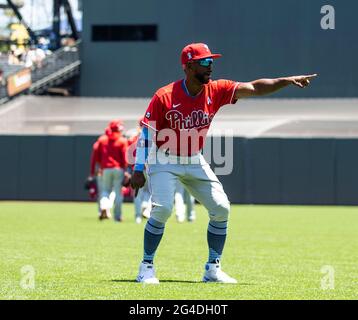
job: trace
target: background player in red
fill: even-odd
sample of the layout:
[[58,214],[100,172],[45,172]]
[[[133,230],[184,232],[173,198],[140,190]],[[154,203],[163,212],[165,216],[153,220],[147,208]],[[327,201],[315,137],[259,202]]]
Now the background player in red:
[[121,120],[117,119],[112,121],[111,120],[105,135],[98,140],[98,158],[102,171],[102,190],[100,198],[100,208],[103,216],[108,216],[112,205],[110,197],[111,192],[114,191],[115,195],[114,204],[114,219],[119,222],[122,221],[122,206],[123,196],[121,191],[122,189],[122,184],[124,177],[124,173],[127,166],[126,154],[127,148],[127,140],[121,135],[124,128]]
[[[144,236],[144,256],[139,268],[138,282],[155,284],[160,283],[155,274],[153,262],[155,253],[164,232],[165,224],[171,214],[176,183],[178,179],[185,187],[207,210],[209,214],[209,221],[207,233],[207,239],[209,250],[209,255],[202,280],[206,282],[237,283],[236,279],[232,278],[222,271],[220,262],[227,234],[227,230],[230,208],[230,204],[221,184],[216,176],[201,154],[207,132],[215,114],[223,106],[229,104],[235,104],[238,100],[243,98],[268,94],[293,84],[301,88],[308,86],[311,79],[317,75],[284,77],[275,79],[261,79],[250,82],[239,82],[228,80],[210,80],[213,68],[213,59],[221,57],[221,54],[212,54],[207,45],[202,43],[195,43],[187,46],[182,50],[181,61],[186,78],[170,84],[158,90],[153,97],[145,114],[144,126],[141,137],[138,141],[135,170],[132,179],[132,187],[141,188],[145,182],[143,171],[145,161],[147,161],[149,182],[151,187],[152,205],[151,217],[146,224]],[[153,140],[149,153],[146,147]]]
[[[99,149],[99,145],[100,145],[99,141],[105,139],[111,132],[110,128],[107,127],[105,130],[105,134],[100,136],[93,145],[90,160],[90,175],[87,180],[87,183],[90,183],[92,186],[93,194],[89,189],[91,199],[96,199],[98,208],[99,219],[102,220],[111,218],[110,210],[101,210],[100,206],[100,202],[102,190],[102,172],[100,156]],[[115,197],[115,193],[112,191],[109,197],[112,209]]]

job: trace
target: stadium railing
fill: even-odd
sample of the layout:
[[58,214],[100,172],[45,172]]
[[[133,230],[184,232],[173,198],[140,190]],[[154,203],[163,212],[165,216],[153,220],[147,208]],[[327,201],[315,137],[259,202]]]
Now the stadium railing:
[[66,46],[56,51],[46,58],[43,62],[41,67],[34,67],[32,70],[32,84],[29,90],[29,93],[38,94],[44,92],[48,88],[54,85],[58,85],[66,80],[79,73],[80,63],[81,65],[80,56],[80,40],[71,46]]
[[[79,40],[72,45],[63,47],[49,55],[43,60],[40,66],[34,65],[31,69],[31,75],[32,83],[29,89],[20,93],[21,94],[31,93],[32,94],[38,94],[42,93],[47,89],[52,86],[60,84],[70,78],[79,73],[81,64],[80,55],[80,45],[81,41]],[[11,98],[8,94],[5,82],[5,86],[0,86],[0,105],[10,100]],[[6,79],[16,74],[20,70],[25,68],[17,66],[16,71],[12,72],[6,74]]]

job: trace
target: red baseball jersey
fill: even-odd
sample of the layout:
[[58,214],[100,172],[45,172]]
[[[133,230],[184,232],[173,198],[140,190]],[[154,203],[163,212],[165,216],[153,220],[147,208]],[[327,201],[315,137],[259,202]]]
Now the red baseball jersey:
[[118,132],[110,132],[105,135],[101,136],[101,137],[98,141],[98,145],[97,149],[98,155],[98,160],[100,163],[101,169],[112,168],[121,168],[125,169],[127,166],[126,154],[127,150],[127,140]]
[[189,156],[199,153],[203,148],[207,133],[214,116],[221,107],[227,104],[232,104],[236,103],[234,96],[235,90],[240,83],[229,80],[221,80],[211,81],[203,86],[202,92],[195,96],[190,96],[185,85],[185,80],[180,80],[159,89],[153,97],[147,109],[144,117],[143,124],[156,131],[155,140],[157,147],[171,154],[182,156]]

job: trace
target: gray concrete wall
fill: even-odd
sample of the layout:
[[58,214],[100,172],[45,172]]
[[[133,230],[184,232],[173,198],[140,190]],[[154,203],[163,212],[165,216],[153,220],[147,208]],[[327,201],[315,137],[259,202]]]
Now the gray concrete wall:
[[[287,89],[274,96],[279,97],[358,97],[358,78],[354,75],[358,69],[358,43],[357,39],[358,25],[356,17],[358,13],[358,2],[354,0],[267,0],[253,0],[249,1],[235,0],[212,1],[204,0],[184,0],[179,2],[159,0],[133,1],[103,0],[104,1],[86,0],[83,4],[83,28],[81,94],[85,96],[105,96],[150,97],[157,88],[182,77],[182,73],[179,61],[181,49],[190,42],[206,42],[213,51],[221,52],[224,57],[216,62],[214,77],[246,81],[262,77],[266,77],[317,72],[321,76],[309,90]],[[91,42],[91,26],[102,24],[157,24],[159,29],[157,42]],[[327,4],[333,5],[336,12],[336,30],[322,30],[320,23],[322,16],[321,7]]]
[[[257,204],[308,204],[341,205],[358,205],[358,139],[296,139],[262,138],[252,139],[234,138],[234,166],[231,175],[218,176],[232,203]],[[69,201],[88,200],[88,196],[83,187],[85,179],[89,173],[89,162],[92,145],[96,136],[0,136],[0,166],[3,170],[0,185],[0,200],[64,200]],[[211,155],[212,168],[217,167]]]
[[89,162],[92,145],[96,138],[91,136],[0,136],[0,147],[1,153],[0,164],[3,169],[2,178],[0,184],[0,199],[17,200],[62,200],[71,201],[88,199],[87,195],[83,187],[84,181],[89,173]]

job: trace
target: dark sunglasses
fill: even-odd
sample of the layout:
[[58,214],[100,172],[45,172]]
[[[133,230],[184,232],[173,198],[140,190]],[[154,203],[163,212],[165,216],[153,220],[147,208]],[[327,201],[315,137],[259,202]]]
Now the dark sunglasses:
[[198,60],[198,64],[201,66],[206,67],[210,66],[213,62],[213,59],[211,58],[204,58],[206,59],[202,59]]

